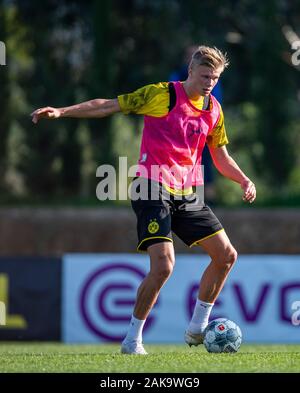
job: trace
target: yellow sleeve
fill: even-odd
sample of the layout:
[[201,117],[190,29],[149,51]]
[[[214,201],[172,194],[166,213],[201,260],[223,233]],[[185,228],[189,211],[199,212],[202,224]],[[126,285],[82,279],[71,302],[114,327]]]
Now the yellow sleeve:
[[147,85],[131,93],[118,96],[119,104],[123,113],[127,114],[131,113],[138,114],[154,116],[158,117],[166,115],[168,113],[169,101],[169,97],[168,82],[162,82],[160,83]]
[[224,121],[224,116],[221,106],[220,108],[220,115],[219,119],[217,123],[213,129],[209,134],[206,141],[208,145],[208,146],[216,148],[217,147],[221,147],[229,143],[226,133],[226,131]]

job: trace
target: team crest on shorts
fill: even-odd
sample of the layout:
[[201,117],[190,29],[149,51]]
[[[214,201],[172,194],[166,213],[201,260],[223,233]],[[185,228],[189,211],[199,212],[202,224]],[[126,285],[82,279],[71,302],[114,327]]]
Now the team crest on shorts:
[[159,229],[159,225],[156,221],[156,219],[152,219],[154,220],[150,220],[150,222],[148,226],[148,232],[152,234],[155,234]]

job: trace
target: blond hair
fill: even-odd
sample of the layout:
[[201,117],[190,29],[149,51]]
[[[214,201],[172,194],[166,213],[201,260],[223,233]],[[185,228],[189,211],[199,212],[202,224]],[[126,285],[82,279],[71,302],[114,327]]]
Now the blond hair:
[[200,46],[194,51],[189,66],[189,70],[195,66],[205,65],[214,69],[222,68],[223,70],[229,66],[229,61],[226,53],[224,53],[216,47]]

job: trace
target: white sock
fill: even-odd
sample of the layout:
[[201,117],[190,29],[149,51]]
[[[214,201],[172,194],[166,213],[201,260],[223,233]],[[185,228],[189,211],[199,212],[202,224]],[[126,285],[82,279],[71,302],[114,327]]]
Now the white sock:
[[142,331],[146,320],[140,320],[136,318],[132,315],[128,332],[124,340],[124,342],[133,341],[137,341],[142,342]]
[[197,299],[194,310],[192,318],[188,327],[188,329],[191,333],[196,334],[202,333],[206,327],[208,323],[209,317],[212,309],[214,305],[214,303],[208,303]]

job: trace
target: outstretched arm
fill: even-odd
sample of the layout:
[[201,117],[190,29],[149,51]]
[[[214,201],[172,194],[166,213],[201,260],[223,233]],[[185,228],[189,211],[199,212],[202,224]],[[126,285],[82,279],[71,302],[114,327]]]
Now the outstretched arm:
[[56,119],[62,117],[85,118],[100,118],[105,117],[117,112],[120,112],[121,110],[118,99],[94,99],[82,103],[71,106],[61,108],[47,107],[41,108],[36,110],[31,114],[33,123],[37,123],[41,119]]
[[256,189],[254,184],[242,171],[234,160],[229,154],[225,146],[220,147],[216,148],[211,147],[209,148],[214,164],[220,173],[224,176],[240,184],[244,192],[243,196],[243,200],[251,203],[255,200],[256,196]]

